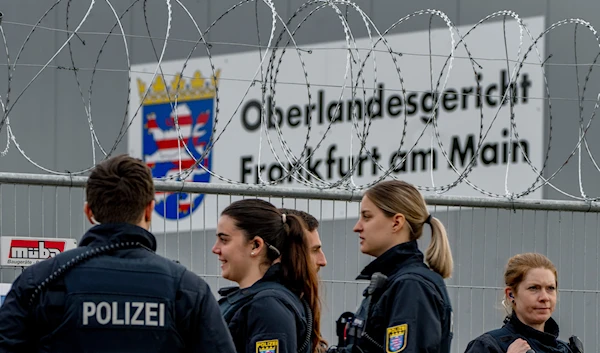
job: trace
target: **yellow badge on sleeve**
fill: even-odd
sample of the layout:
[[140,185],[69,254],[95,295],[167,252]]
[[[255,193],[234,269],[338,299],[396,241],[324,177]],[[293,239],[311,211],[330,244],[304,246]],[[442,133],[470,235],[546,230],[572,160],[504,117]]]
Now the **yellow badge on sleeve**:
[[277,353],[279,352],[278,347],[278,341],[279,340],[276,339],[272,340],[256,341],[256,353]]
[[408,324],[403,324],[396,326],[387,328],[386,333],[386,349],[387,353],[397,353],[402,351],[406,348],[407,342],[407,338]]

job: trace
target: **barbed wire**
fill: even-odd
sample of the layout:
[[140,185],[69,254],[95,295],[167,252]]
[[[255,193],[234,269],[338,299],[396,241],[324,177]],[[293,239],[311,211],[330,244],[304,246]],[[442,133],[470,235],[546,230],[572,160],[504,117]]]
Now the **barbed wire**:
[[[162,0],[166,8],[160,14],[167,20],[159,34],[151,24],[149,12],[156,16],[156,8],[149,10],[148,0],[133,0],[122,12],[109,0],[102,2],[90,0],[82,16],[73,19],[73,0],[56,0],[34,24],[6,20],[0,21],[0,34],[5,48],[6,62],[0,63],[7,71],[7,91],[1,98],[0,135],[6,132],[7,143],[0,153],[0,158],[5,157],[12,146],[30,163],[45,173],[76,175],[88,173],[100,161],[95,158],[98,153],[105,159],[113,155],[134,124],[139,123],[141,111],[155,81],[168,82],[167,77],[178,81],[176,90],[165,90],[173,117],[178,142],[177,171],[162,178],[185,181],[198,170],[223,183],[244,184],[228,175],[223,175],[204,163],[221,141],[253,90],[260,88],[260,133],[258,138],[258,167],[269,153],[282,171],[277,178],[267,178],[257,166],[257,183],[266,187],[274,186],[290,180],[310,188],[329,189],[363,190],[384,179],[397,178],[394,172],[403,165],[430,132],[430,148],[439,150],[456,179],[436,184],[435,169],[430,166],[430,185],[417,185],[420,190],[443,194],[463,184],[486,196],[514,199],[524,197],[546,186],[572,199],[596,201],[600,198],[586,195],[582,175],[582,161],[586,154],[596,171],[600,171],[586,138],[599,105],[600,94],[592,92],[596,99],[589,98],[590,80],[593,70],[598,64],[599,53],[590,63],[580,63],[577,54],[578,29],[590,31],[600,54],[600,38],[592,25],[581,19],[566,19],[552,24],[539,33],[534,33],[518,14],[512,11],[498,11],[486,16],[462,33],[447,15],[440,10],[426,9],[404,15],[387,28],[379,28],[356,3],[346,0],[308,0],[284,19],[272,0],[243,0],[231,6],[202,29],[196,16],[179,0]],[[53,169],[32,158],[21,145],[11,125],[14,109],[27,101],[23,96],[46,70],[58,70],[73,74],[89,129],[92,156],[90,164],[81,170],[65,172]],[[328,111],[333,116],[339,116],[345,102],[363,101],[365,108],[358,111],[350,106],[348,114],[351,125],[349,140],[348,169],[336,179],[323,178],[308,165],[332,135],[336,119],[330,119],[316,131],[313,113],[307,110],[306,131],[302,138],[302,148],[294,150],[273,114],[287,87],[301,87],[307,90],[296,97],[310,108],[316,100],[314,89],[327,88],[340,90]],[[385,82],[395,81],[400,87],[387,87],[386,91],[398,93],[404,103],[412,93],[432,94],[432,109],[421,118],[425,126],[419,131],[409,131],[410,112],[405,108],[393,127],[399,131],[396,154],[389,166],[384,166],[369,148],[368,138],[373,134],[374,113],[366,104],[368,99],[375,96],[381,82],[379,62],[383,54],[389,56],[396,77],[385,77]],[[443,140],[439,119],[442,115],[441,104],[453,70],[459,62],[468,64],[475,80],[474,88],[458,95],[480,99],[497,98],[498,108],[492,113],[484,110],[483,103],[478,106],[477,142],[470,157],[460,166],[456,164]],[[194,79],[186,70],[197,57],[206,59],[210,68],[209,78],[214,82],[214,108],[208,142],[198,151],[189,146],[177,112],[182,98],[178,82]],[[504,109],[508,109],[507,144],[519,148],[508,148],[503,193],[490,191],[470,179],[484,151],[489,134]],[[127,95],[117,136],[107,144],[98,137],[95,127],[100,121],[94,116],[93,106],[104,103],[94,86],[96,77],[107,73],[115,73],[127,78]],[[554,138],[552,101],[578,102],[578,140],[562,164],[554,172],[547,169]],[[522,99],[542,101],[546,106],[548,140],[542,159],[532,159],[522,142],[515,104]],[[254,50],[259,57],[251,78],[221,75],[215,64],[213,50],[218,46]],[[295,38],[315,14],[328,13],[340,25],[344,38],[343,45],[299,44]],[[250,43],[208,39],[218,24],[234,13],[243,11],[247,14],[254,11],[257,43]],[[492,21],[502,22],[504,58],[473,55],[468,41],[482,26]],[[552,31],[571,25],[574,30],[575,57],[573,63],[553,63],[548,60],[553,56],[539,51],[540,44]],[[421,53],[408,47],[396,48],[387,40],[402,25],[418,18],[428,19],[428,53]],[[325,50],[345,52],[345,60],[336,64],[345,71],[333,85],[312,77],[306,57]],[[40,31],[62,33],[67,36],[54,53],[40,63],[22,63],[23,55],[33,35]],[[550,67],[575,68],[577,98],[551,96],[546,71]],[[508,77],[507,89],[497,95],[481,91],[482,62],[501,62]],[[399,59],[404,57],[429,58],[428,90],[407,87],[405,76],[412,69],[403,65]],[[543,96],[516,94],[515,86],[527,67],[540,69],[544,88]],[[513,155],[518,153],[536,178],[523,190],[511,190],[509,179]],[[148,40],[152,48],[153,72],[136,70],[131,58],[131,40]],[[551,183],[575,155],[577,158],[579,195],[566,192]],[[85,36],[103,38],[93,64],[83,65],[76,59],[75,43],[86,45]],[[166,69],[169,43],[186,43],[194,46],[184,57],[178,74]],[[100,3],[109,7],[111,18],[105,30],[93,31],[84,28]],[[228,95],[219,87],[224,81],[244,86],[241,97],[223,113],[221,100]],[[13,57],[5,32],[8,27],[16,31],[28,27],[29,32]],[[143,74],[151,82],[140,93],[140,103],[132,105],[132,77]],[[143,17],[146,35],[128,33],[123,22],[128,17]],[[174,23],[186,20],[193,24],[195,40],[180,38],[173,28]],[[356,173],[365,159],[371,162],[378,176],[366,182],[357,179]],[[432,46],[433,21],[448,34],[445,48]],[[49,26],[43,21],[53,12],[62,11],[59,6],[64,6],[65,27]],[[510,55],[507,22],[518,25],[519,33],[515,54]],[[100,67],[101,56],[118,54],[123,57],[124,67]],[[285,75],[288,62],[298,62],[294,69],[303,80],[291,80]],[[266,23],[259,20],[259,10],[268,12],[270,27],[267,33],[261,32]],[[111,38],[119,39],[122,52],[106,51]],[[17,75],[25,69],[37,71],[30,80],[24,80]],[[69,65],[57,65],[55,59],[64,52],[69,56]],[[585,102],[595,104],[588,120],[583,118]],[[434,69],[433,58],[445,60],[440,69]],[[90,73],[89,86],[85,87],[83,73]],[[183,168],[183,159],[193,159],[193,164]],[[579,68],[589,68],[581,81]],[[416,136],[410,143],[406,137],[409,132]],[[358,20],[350,24],[349,17],[354,15]]]

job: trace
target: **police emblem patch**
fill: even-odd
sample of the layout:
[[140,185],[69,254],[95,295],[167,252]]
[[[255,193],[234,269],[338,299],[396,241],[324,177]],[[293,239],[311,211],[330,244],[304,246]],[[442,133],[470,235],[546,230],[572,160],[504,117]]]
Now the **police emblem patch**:
[[[210,174],[206,171],[211,169],[211,153],[205,152],[209,143],[213,128],[213,114],[217,83],[220,71],[207,81],[197,70],[188,83],[181,74],[177,74],[169,85],[161,76],[157,76],[147,89],[146,83],[138,79],[138,89],[142,104],[142,126],[143,160],[151,168],[153,177],[200,182],[210,182]],[[172,220],[179,220],[190,216],[201,203],[204,195],[175,192],[156,192],[155,201],[155,211],[162,217]],[[184,175],[178,175],[181,170]]]
[[407,338],[408,324],[403,324],[396,326],[387,328],[386,333],[386,349],[387,353],[395,353],[403,351],[406,347],[407,343]]
[[256,342],[256,353],[278,353],[278,341],[276,338],[275,340],[271,340],[259,341]]

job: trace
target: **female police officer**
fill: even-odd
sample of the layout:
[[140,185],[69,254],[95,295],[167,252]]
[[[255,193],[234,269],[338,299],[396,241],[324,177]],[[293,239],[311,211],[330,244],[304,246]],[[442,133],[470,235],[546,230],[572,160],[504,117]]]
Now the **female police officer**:
[[543,255],[536,253],[523,253],[510,258],[504,275],[505,283],[505,298],[502,302],[510,314],[506,319],[503,327],[486,333],[478,337],[469,343],[466,350],[467,353],[489,352],[494,353],[525,353],[532,349],[537,353],[551,352],[556,353],[562,352],[567,353],[571,352],[565,343],[557,339],[559,331],[558,325],[551,317],[555,307],[557,296],[557,270],[550,260]]
[[290,353],[306,353],[315,351],[321,339],[319,327],[320,311],[316,270],[310,259],[307,242],[301,221],[297,216],[283,214],[273,205],[265,201],[257,199],[246,199],[232,203],[222,213],[217,226],[217,238],[212,250],[220,259],[223,277],[237,283],[239,287],[227,288],[219,291],[223,298],[219,301],[222,312],[231,332],[238,353],[260,353],[267,352]]
[[[453,263],[449,244],[444,227],[440,221],[429,214],[423,198],[415,187],[402,181],[385,181],[377,184],[365,192],[362,200],[359,219],[354,228],[359,235],[361,252],[376,257],[361,273],[357,279],[367,279],[382,274],[387,276],[379,291],[371,287],[364,293],[368,295],[346,329],[346,351],[358,352],[450,352],[452,309],[443,279],[451,275]],[[418,249],[417,240],[422,236],[424,224],[430,224],[432,231],[432,239],[425,257],[429,266],[424,263],[423,253]]]

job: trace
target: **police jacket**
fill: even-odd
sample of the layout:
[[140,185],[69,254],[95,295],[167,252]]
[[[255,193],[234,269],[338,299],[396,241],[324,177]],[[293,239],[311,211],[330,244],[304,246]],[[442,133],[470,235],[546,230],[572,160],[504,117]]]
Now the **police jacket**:
[[223,296],[219,301],[221,311],[228,325],[238,353],[265,353],[269,352],[286,353],[295,353],[304,348],[301,353],[310,352],[310,341],[306,347],[307,338],[310,340],[306,310],[299,297],[281,284],[282,274],[281,264],[277,263],[271,266],[260,280],[248,288],[229,287],[221,289],[219,293]]
[[357,344],[362,352],[368,353],[383,352],[394,353],[398,352],[419,353],[429,352],[442,353],[450,353],[450,342],[452,338],[452,310],[445,284],[441,276],[429,269],[424,262],[424,258],[415,240],[393,247],[367,265],[356,279],[369,279],[376,271],[386,275],[388,279],[382,292],[371,299],[371,306],[365,327],[366,335],[358,339]]
[[544,332],[539,331],[525,324],[523,324],[514,313],[511,317],[506,319],[503,327],[483,334],[469,343],[466,349],[465,353],[488,353],[503,353],[507,352],[508,348],[516,339],[520,338],[526,340],[532,349],[537,353],[570,353],[571,351],[565,342],[558,340],[559,328],[556,322],[551,318],[545,323]]
[[[98,353],[129,352],[205,352],[234,353],[235,349],[215,299],[205,281],[174,262],[155,254],[156,238],[143,228],[130,224],[102,224],[91,228],[82,238],[78,248],[63,253],[27,268],[14,282],[0,311],[0,352],[62,352],[94,352]],[[57,278],[38,291],[32,305],[30,300],[41,283],[50,278]],[[101,250],[128,242],[135,245],[105,252]],[[75,266],[65,265],[74,260]]]

